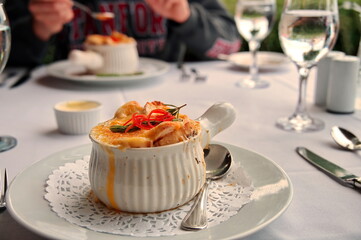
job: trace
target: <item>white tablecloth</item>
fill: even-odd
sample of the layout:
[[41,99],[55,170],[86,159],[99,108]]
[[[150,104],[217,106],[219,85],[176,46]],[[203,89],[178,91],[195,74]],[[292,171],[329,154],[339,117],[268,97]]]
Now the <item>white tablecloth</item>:
[[[118,107],[127,101],[136,100],[142,104],[147,101],[158,100],[177,105],[188,104],[182,111],[194,118],[199,116],[215,102],[224,101],[232,103],[237,108],[237,120],[230,128],[216,136],[214,140],[224,142],[254,151],[272,160],[281,166],[289,176],[294,186],[294,198],[286,212],[275,221],[245,239],[336,239],[361,239],[361,195],[356,190],[342,186],[312,166],[295,153],[296,146],[305,146],[356,174],[361,175],[361,153],[342,151],[335,145],[329,133],[333,125],[343,126],[361,136],[361,112],[345,115],[331,114],[313,104],[313,89],[315,70],[311,74],[307,93],[308,109],[313,116],[323,119],[326,125],[325,129],[319,132],[298,134],[283,131],[275,127],[275,121],[278,117],[289,116],[295,108],[298,91],[298,79],[296,69],[292,64],[276,71],[261,72],[261,77],[271,82],[270,88],[253,90],[237,88],[234,83],[248,72],[232,67],[228,62],[216,61],[212,62],[186,63],[188,67],[196,67],[200,72],[208,75],[208,80],[204,82],[186,81],[179,81],[179,70],[172,64],[170,72],[157,79],[146,81],[142,84],[122,86],[90,86],[65,81],[47,76],[45,67],[34,70],[31,80],[14,89],[0,88],[0,135],[11,135],[17,138],[18,144],[16,148],[0,154],[0,167],[6,167],[10,180],[27,167],[53,153],[90,142],[87,135],[73,136],[60,134],[57,130],[53,107],[58,101],[84,99],[100,101],[103,105],[103,120],[111,118]],[[40,236],[27,230],[13,219],[6,210],[0,214],[0,239],[41,239]]]

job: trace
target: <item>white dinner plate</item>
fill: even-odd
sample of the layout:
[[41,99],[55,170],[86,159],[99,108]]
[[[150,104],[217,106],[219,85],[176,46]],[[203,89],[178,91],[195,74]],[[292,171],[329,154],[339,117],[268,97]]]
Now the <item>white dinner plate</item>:
[[[257,52],[257,64],[259,69],[262,70],[277,70],[281,68],[286,64],[290,64],[290,61],[285,55],[281,53],[273,52],[259,51],[261,52]],[[227,60],[234,65],[243,68],[249,68],[249,67],[252,63],[252,57],[250,52],[237,52],[239,53],[234,53],[228,56]]]
[[115,76],[100,76],[89,74],[82,74],[86,72],[85,67],[78,65],[74,65],[68,60],[59,61],[51,64],[47,67],[47,71],[49,75],[62,79],[72,81],[85,83],[102,84],[111,84],[118,83],[127,84],[146,80],[150,80],[162,75],[169,71],[170,65],[163,61],[155,59],[145,58],[139,58],[139,72],[136,74],[123,75]]
[[[87,144],[53,154],[29,167],[17,176],[12,182],[7,193],[7,206],[10,213],[19,223],[31,230],[43,236],[56,239],[77,240],[125,240],[144,239],[144,237],[135,237],[109,234],[94,231],[74,225],[67,221],[57,216],[56,212],[52,212],[48,202],[44,199],[45,189],[45,183],[49,175],[56,169],[68,162],[72,162],[80,158],[85,155],[89,155],[91,150],[91,145]],[[172,236],[172,239],[225,239],[245,237],[263,228],[281,215],[286,209],[291,201],[293,193],[293,188],[289,178],[283,170],[276,164],[272,161],[256,153],[229,144],[219,143],[229,148],[234,160],[241,163],[245,171],[249,176],[252,181],[255,188],[252,197],[252,201],[244,206],[239,212],[228,220],[218,225],[201,231],[191,232],[182,235]],[[162,237],[150,237],[154,240],[164,239],[169,239],[169,235]]]

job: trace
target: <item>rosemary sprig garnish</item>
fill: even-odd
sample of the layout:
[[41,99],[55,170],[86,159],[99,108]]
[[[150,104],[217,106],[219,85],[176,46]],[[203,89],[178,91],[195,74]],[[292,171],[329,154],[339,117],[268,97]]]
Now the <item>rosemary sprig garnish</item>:
[[177,118],[179,118],[179,113],[181,108],[185,107],[188,104],[184,104],[180,106],[179,107],[171,104],[164,104],[165,106],[174,107],[166,110],[167,111]]
[[[130,124],[126,125],[114,125],[110,126],[110,130],[114,133],[124,133],[126,130],[130,125]],[[138,130],[141,129],[135,126],[134,127],[128,130],[128,132],[133,132]]]

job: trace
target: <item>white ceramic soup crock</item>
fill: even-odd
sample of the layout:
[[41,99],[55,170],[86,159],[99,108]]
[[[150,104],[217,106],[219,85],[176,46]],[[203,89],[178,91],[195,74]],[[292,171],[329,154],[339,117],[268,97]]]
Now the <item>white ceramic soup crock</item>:
[[93,144],[90,158],[89,171],[89,177],[92,190],[99,200],[109,207],[115,209],[126,212],[142,213],[159,212],[175,208],[184,204],[191,200],[199,191],[205,182],[206,168],[203,154],[203,150],[208,144],[211,138],[228,127],[234,122],[236,114],[234,107],[229,103],[217,103],[208,109],[201,117],[197,119],[201,124],[201,132],[194,137],[186,141],[164,146],[149,148],[130,148],[125,150],[121,150],[113,146],[98,142],[91,138]]

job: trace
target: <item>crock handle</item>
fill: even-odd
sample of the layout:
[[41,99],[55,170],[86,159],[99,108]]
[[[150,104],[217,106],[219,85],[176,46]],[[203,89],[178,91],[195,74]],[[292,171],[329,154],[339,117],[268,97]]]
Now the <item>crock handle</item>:
[[229,103],[225,102],[220,102],[222,103],[217,103],[210,107],[203,115],[196,119],[196,120],[200,122],[202,128],[201,137],[201,142],[203,149],[209,144],[211,139],[220,132],[229,127],[235,121],[236,115],[236,111],[233,105]]
[[93,51],[85,51],[74,49],[69,53],[68,58],[72,63],[83,66],[90,70],[94,70],[98,69],[103,66],[104,62],[103,57],[99,54]]

